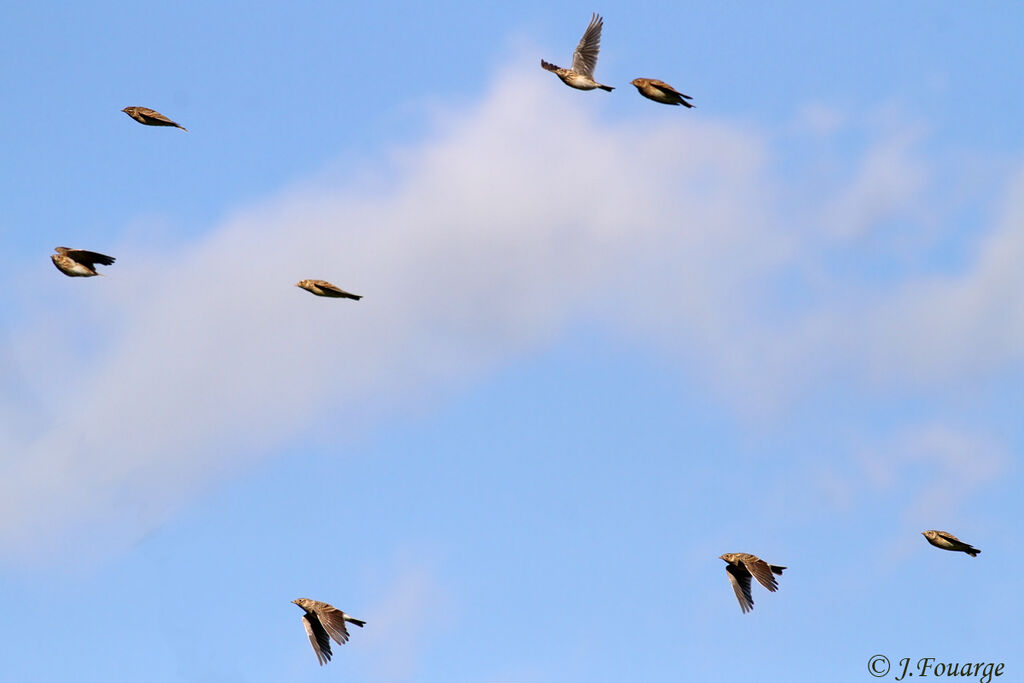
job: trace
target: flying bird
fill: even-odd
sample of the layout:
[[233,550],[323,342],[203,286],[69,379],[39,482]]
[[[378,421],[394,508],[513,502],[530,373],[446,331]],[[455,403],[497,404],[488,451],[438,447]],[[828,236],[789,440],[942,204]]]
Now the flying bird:
[[593,78],[593,73],[597,62],[603,25],[603,20],[601,16],[594,13],[590,22],[573,54],[572,65],[571,69],[564,69],[541,59],[541,66],[546,70],[553,72],[568,86],[582,90],[591,90],[598,88],[610,92],[615,88],[595,82]]
[[337,298],[347,298],[359,301],[363,296],[347,292],[324,280],[306,279],[298,282],[295,286],[302,288],[318,296]]
[[111,265],[117,260],[113,257],[95,252],[59,246],[55,248],[56,253],[51,256],[53,263],[61,272],[70,277],[88,277],[102,275],[95,270],[96,264]]
[[347,643],[349,636],[345,622],[350,622],[360,627],[365,626],[365,621],[356,619],[324,602],[302,598],[291,601],[305,611],[302,617],[304,626],[319,663],[322,666],[331,659],[332,655],[330,644],[331,637],[340,645]]
[[942,549],[952,551],[960,551],[965,553],[975,558],[981,551],[964,542],[960,541],[957,537],[948,532],[936,530],[930,530],[922,532],[929,544]]
[[121,110],[135,120],[142,124],[152,126],[173,126],[187,132],[186,128],[168,118],[162,114],[154,110],[148,108],[136,106],[129,106]]
[[641,78],[637,78],[630,82],[638,89],[640,95],[657,102],[669,105],[682,105],[687,108],[692,108],[696,106],[689,102],[693,98],[676,90],[676,89],[664,82],[656,79]]
[[755,577],[763,586],[771,592],[775,592],[778,588],[778,584],[773,574],[781,575],[786,567],[771,565],[756,556],[746,553],[727,553],[719,557],[727,563],[726,569],[731,583],[743,613],[751,611],[753,607],[753,602],[751,594],[751,576]]

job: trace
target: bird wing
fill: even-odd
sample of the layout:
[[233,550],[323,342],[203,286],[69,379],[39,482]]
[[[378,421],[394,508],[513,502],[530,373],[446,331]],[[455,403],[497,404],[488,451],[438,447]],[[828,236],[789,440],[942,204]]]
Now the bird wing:
[[304,614],[302,617],[303,624],[315,653],[321,666],[326,662],[330,661],[332,654],[330,646],[330,639],[327,632],[316,615],[317,614]]
[[321,280],[314,280],[313,283],[315,285],[326,292],[332,292],[336,294],[342,295],[347,293],[329,282]]
[[363,298],[359,295],[356,295],[346,291],[328,282],[320,280],[315,280],[314,284],[323,291],[324,295],[357,300]]
[[163,123],[150,123],[150,125],[162,125],[173,126],[187,132],[187,128],[174,121],[157,111],[146,108],[137,108],[137,113],[146,119],[162,122]]
[[339,645],[345,644],[349,640],[349,635],[345,622],[345,616],[344,612],[331,606],[328,606],[317,611],[319,617],[324,629]]
[[595,12],[590,22],[573,54],[572,71],[592,79],[597,62],[603,25],[603,19]]
[[93,269],[97,263],[108,266],[113,264],[116,259],[106,255],[91,251],[74,249],[67,249],[64,253],[73,260],[90,268]]
[[729,563],[726,567],[729,578],[743,613],[752,610],[753,604],[751,592],[751,575],[743,565],[736,565]]
[[674,94],[686,99],[691,99],[693,98],[678,91],[674,88],[666,83],[656,79],[650,79],[650,85],[667,94]]
[[154,110],[146,108],[139,108],[138,112],[147,117],[155,119],[166,122],[172,124],[177,125],[176,123],[164,115]]
[[982,552],[969,544],[962,541],[952,534],[948,533],[949,532],[937,531],[937,535],[951,543],[955,549],[962,550],[969,554]]
[[742,559],[744,565],[748,572],[754,576],[762,586],[774,593],[778,588],[778,584],[768,563],[754,556]]

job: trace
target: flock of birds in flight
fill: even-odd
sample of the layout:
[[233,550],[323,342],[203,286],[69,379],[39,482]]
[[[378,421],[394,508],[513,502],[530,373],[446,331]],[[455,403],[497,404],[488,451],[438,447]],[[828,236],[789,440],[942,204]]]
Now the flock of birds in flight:
[[[321,666],[332,658],[331,639],[342,646],[349,638],[346,622],[362,627],[365,623],[324,602],[300,598],[291,601],[304,610],[302,620],[313,649]],[[566,85],[581,90],[600,89],[611,92],[614,88],[594,81],[594,71],[597,62],[603,25],[603,18],[595,12],[574,52],[570,69],[564,69],[541,59],[542,68],[556,74]],[[754,555],[746,553],[726,553],[719,557],[726,562],[727,574],[743,614],[752,610],[751,577],[755,579],[770,592],[778,591],[778,583],[774,575],[781,575],[786,567],[770,564]],[[89,277],[99,275],[96,265],[111,266],[115,261],[114,257],[91,251],[56,246],[52,261],[59,270],[69,277]],[[692,108],[691,98],[658,79],[637,78],[631,82],[644,97],[660,103]],[[962,541],[947,531],[929,530],[922,533],[931,545],[946,550],[963,552],[975,558],[981,551]],[[121,110],[143,125],[173,127],[188,131],[184,127],[160,113],[144,107],[130,106]],[[305,279],[295,284],[317,296],[358,300],[362,297],[343,290],[325,280]]]

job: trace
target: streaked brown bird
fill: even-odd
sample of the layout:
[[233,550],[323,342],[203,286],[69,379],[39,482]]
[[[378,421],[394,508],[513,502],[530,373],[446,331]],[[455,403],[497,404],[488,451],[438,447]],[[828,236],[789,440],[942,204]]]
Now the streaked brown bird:
[[656,79],[641,78],[637,78],[630,82],[638,89],[640,95],[657,102],[669,105],[682,105],[688,108],[692,108],[696,106],[689,102],[693,98],[676,90],[676,89],[664,82]]
[[960,541],[957,537],[948,532],[936,530],[930,530],[922,532],[929,544],[942,549],[952,551],[960,551],[965,553],[975,558],[981,551],[964,542]]
[[113,257],[95,252],[59,246],[55,248],[56,253],[50,257],[57,268],[66,275],[72,277],[88,277],[102,275],[95,270],[96,264],[111,265],[117,260]]
[[786,567],[771,565],[752,554],[744,553],[727,553],[719,557],[727,563],[726,569],[731,583],[743,613],[751,611],[753,607],[753,602],[751,594],[751,576],[755,577],[763,586],[771,592],[775,592],[778,588],[778,584],[773,574],[781,575]]
[[157,111],[148,108],[136,106],[129,106],[121,110],[135,120],[145,125],[154,126],[173,126],[187,132],[186,128],[175,122]]
[[349,634],[345,622],[350,622],[360,627],[365,626],[365,621],[356,619],[327,603],[300,597],[292,602],[304,610],[303,623],[311,644],[321,666],[330,660],[332,656],[330,641],[331,637],[341,646],[349,640]]
[[603,20],[601,16],[594,13],[590,22],[573,54],[572,65],[571,69],[564,69],[541,59],[541,66],[546,70],[553,72],[568,86],[582,90],[592,90],[596,88],[611,92],[614,88],[596,82],[593,78],[593,73],[597,62],[603,25]]
[[347,298],[359,301],[363,296],[347,292],[324,280],[306,279],[298,282],[295,286],[302,288],[318,296],[337,298]]

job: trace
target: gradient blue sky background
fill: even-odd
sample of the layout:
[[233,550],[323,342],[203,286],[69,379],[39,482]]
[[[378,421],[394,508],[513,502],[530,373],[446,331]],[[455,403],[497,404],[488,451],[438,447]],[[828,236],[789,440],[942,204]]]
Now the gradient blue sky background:
[[[0,10],[3,292],[0,333],[0,679],[12,681],[486,681],[868,680],[868,657],[1006,662],[1006,681],[1021,675],[1021,451],[1024,446],[1024,90],[1020,86],[1020,3],[581,3],[409,3],[6,4]],[[324,599],[368,622],[323,670],[316,665],[292,598]],[[593,10],[606,16],[598,77],[616,92],[575,92],[538,67],[541,57],[565,66]],[[748,551],[789,567],[775,595],[754,584],[755,611],[741,615],[718,554]],[[102,279],[64,279],[48,260],[54,245],[94,249],[119,258]],[[665,107],[641,98],[628,81],[657,76],[693,96],[697,110]],[[931,548],[919,533],[945,528],[984,550],[977,559]],[[317,299],[291,285],[313,276],[366,296],[360,303]],[[118,110],[148,105],[191,130],[140,127]]]

